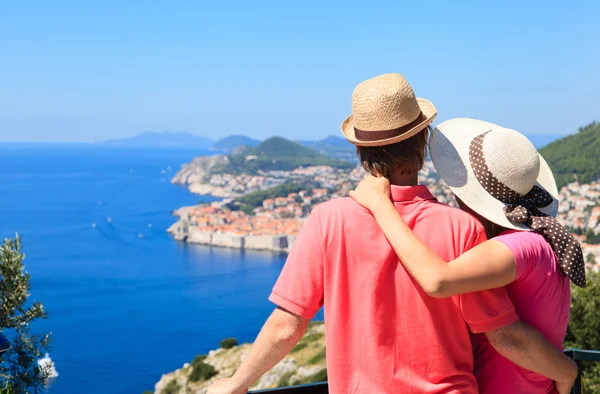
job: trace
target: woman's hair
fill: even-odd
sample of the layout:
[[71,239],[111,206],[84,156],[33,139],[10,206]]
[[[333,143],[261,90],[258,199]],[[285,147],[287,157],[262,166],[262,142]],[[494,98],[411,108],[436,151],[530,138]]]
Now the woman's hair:
[[360,161],[364,169],[372,175],[376,176],[380,175],[389,179],[392,174],[397,172],[401,175],[417,173],[423,167],[429,133],[429,126],[413,136],[405,140],[392,144],[383,146],[369,147],[357,146],[357,152]]
[[461,210],[465,211],[478,219],[483,226],[486,233],[487,238],[490,239],[495,237],[499,235],[503,232],[507,230],[506,228],[491,221],[480,215],[463,202],[461,199],[456,196],[454,196]]

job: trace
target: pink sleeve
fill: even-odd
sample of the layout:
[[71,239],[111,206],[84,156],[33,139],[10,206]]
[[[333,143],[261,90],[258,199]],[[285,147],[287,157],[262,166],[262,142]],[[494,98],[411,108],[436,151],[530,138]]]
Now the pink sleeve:
[[536,262],[535,253],[534,249],[538,239],[537,240],[538,235],[535,233],[523,231],[513,231],[509,232],[506,232],[492,239],[501,242],[509,248],[514,258],[516,267],[516,275],[515,280],[520,280],[530,272]]
[[324,285],[323,278],[323,253],[321,232],[317,208],[311,214],[295,240],[290,253],[269,298],[270,301],[294,314],[308,318],[312,318],[323,304]]
[[[460,307],[463,317],[470,329],[474,333],[486,333],[500,328],[519,320],[513,304],[507,293],[505,287],[476,292],[463,294],[459,296]],[[479,231],[473,243],[467,249],[467,250],[487,240],[484,231]]]

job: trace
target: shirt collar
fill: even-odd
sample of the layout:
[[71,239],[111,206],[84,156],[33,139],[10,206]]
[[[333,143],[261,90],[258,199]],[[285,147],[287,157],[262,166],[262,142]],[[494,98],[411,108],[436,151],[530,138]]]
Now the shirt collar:
[[390,192],[392,201],[397,202],[407,202],[425,200],[436,200],[427,187],[423,185],[407,186],[403,186],[391,185]]

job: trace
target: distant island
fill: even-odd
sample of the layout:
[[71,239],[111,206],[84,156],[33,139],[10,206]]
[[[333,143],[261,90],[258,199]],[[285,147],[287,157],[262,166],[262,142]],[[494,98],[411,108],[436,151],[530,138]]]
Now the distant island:
[[170,147],[193,148],[209,149],[215,143],[212,139],[187,132],[159,132],[147,131],[132,137],[104,141],[99,143],[101,145],[132,147]]
[[[151,131],[147,131],[137,135],[120,139],[114,139],[94,143],[98,145],[128,147],[151,148],[183,148],[188,149],[192,148],[209,150],[225,154],[230,154],[239,152],[245,148],[254,148],[268,140],[263,141],[242,135],[230,135],[215,141],[209,137],[197,135],[189,132]],[[331,158],[355,161],[356,157],[355,147],[350,144],[343,138],[335,136],[329,136],[321,140],[315,141],[310,140],[300,141],[296,141],[298,144],[316,151],[321,154]]]

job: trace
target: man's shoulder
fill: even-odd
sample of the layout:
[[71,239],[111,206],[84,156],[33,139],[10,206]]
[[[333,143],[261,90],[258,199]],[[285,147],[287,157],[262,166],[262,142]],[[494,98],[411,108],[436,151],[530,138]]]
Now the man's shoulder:
[[313,208],[312,214],[316,215],[320,217],[330,217],[338,215],[342,215],[345,216],[350,213],[367,213],[369,212],[350,197],[340,197],[338,198],[334,198],[325,202],[321,203],[317,205]]
[[439,220],[442,218],[448,224],[455,228],[460,228],[468,231],[479,232],[484,231],[482,224],[472,215],[458,208],[441,203],[436,200],[434,201],[428,201],[427,206],[423,208],[424,211],[429,213],[432,220]]

